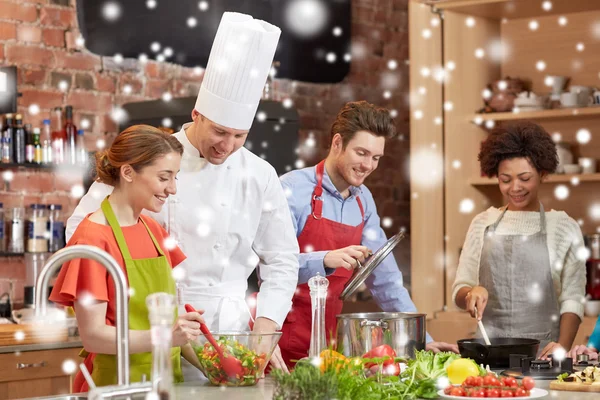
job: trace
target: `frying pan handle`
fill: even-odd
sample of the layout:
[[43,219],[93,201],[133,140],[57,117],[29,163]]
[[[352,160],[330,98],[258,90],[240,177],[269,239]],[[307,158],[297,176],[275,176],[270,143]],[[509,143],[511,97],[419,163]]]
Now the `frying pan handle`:
[[468,341],[470,342],[463,342],[462,345],[466,350],[477,353],[481,358],[487,358],[489,354],[490,351],[488,347],[480,343],[476,342],[472,342]]

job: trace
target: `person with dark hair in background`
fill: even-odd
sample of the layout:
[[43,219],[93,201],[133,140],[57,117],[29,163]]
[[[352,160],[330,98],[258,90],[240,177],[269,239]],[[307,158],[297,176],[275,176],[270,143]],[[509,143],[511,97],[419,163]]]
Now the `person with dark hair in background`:
[[[112,193],[102,201],[101,208],[87,215],[80,223],[67,245],[92,245],[104,250],[119,263],[126,275],[130,294],[128,301],[129,308],[130,376],[132,382],[140,382],[143,376],[151,377],[152,349],[146,297],[152,293],[163,292],[175,295],[176,289],[171,270],[186,258],[178,246],[165,246],[167,232],[151,217],[141,215],[142,209],[159,213],[169,196],[176,194],[175,180],[180,167],[183,146],[176,138],[148,125],[136,125],[125,130],[117,137],[110,148],[97,154],[96,168],[98,181],[115,187]],[[86,364],[96,385],[101,386],[116,384],[115,310],[116,306],[115,289],[107,270],[99,263],[90,259],[75,259],[63,264],[49,300],[61,305],[74,307],[80,334],[85,350]],[[198,361],[188,341],[200,335],[200,323],[204,321],[198,312],[181,315],[174,323],[172,333],[173,348],[171,353],[175,381],[181,382],[180,351],[188,361]],[[74,381],[74,392],[88,391],[87,384],[79,372]]]
[[[336,315],[341,313],[343,303],[339,298],[354,269],[368,257],[371,250],[376,250],[386,242],[386,236],[380,225],[380,220],[372,194],[364,184],[364,180],[375,170],[384,154],[385,141],[396,136],[395,126],[388,110],[363,101],[346,103],[338,114],[331,128],[331,146],[328,156],[316,166],[293,171],[283,175],[281,179],[288,201],[300,248],[299,286],[293,299],[294,305],[283,326],[283,336],[279,342],[284,360],[291,366],[291,360],[298,360],[307,356],[310,343],[311,303],[307,281],[318,273],[328,278],[329,284],[326,305],[326,330],[328,337],[336,331]],[[406,312],[416,312],[416,308],[403,284],[402,275],[393,257],[387,257],[373,272],[366,282],[379,306],[385,311]],[[427,334],[427,350],[459,352],[457,346],[435,341]]]
[[540,339],[539,357],[545,358],[559,348],[567,350],[571,348],[583,315],[586,275],[585,262],[577,257],[576,252],[584,243],[579,225],[563,211],[545,210],[538,196],[540,186],[549,174],[554,173],[559,162],[556,147],[549,134],[540,126],[530,122],[521,122],[496,127],[482,144],[479,157],[482,173],[489,177],[497,177],[500,190],[507,204],[500,208],[491,207],[474,218],[467,233],[453,286],[453,298],[457,306],[470,312],[473,317],[482,320],[489,336]]

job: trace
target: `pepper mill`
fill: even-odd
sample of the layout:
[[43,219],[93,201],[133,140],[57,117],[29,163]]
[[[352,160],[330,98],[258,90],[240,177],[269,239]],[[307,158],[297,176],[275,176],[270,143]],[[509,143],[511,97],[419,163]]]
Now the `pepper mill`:
[[319,357],[320,353],[327,347],[325,325],[325,311],[327,294],[327,290],[329,283],[328,279],[318,274],[308,280],[308,285],[310,289],[310,293],[312,310],[312,316],[311,335],[309,353],[309,358]]

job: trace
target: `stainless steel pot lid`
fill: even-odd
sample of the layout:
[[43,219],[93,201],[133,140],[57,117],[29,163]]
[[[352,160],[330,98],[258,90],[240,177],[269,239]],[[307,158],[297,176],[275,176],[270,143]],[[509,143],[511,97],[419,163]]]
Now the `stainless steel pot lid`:
[[401,231],[392,237],[367,260],[365,264],[359,266],[355,271],[352,278],[349,280],[340,296],[340,300],[347,300],[364,282],[375,269],[389,254],[399,243],[405,236],[405,232]]

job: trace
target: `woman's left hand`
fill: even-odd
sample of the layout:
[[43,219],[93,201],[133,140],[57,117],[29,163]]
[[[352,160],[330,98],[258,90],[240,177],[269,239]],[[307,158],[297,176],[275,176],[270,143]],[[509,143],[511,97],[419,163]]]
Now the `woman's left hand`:
[[547,357],[558,350],[559,350],[565,354],[566,356],[566,351],[559,343],[555,342],[549,342],[542,351],[541,354],[540,359],[544,360],[549,358]]

